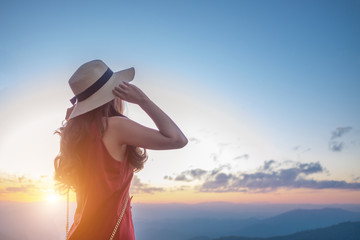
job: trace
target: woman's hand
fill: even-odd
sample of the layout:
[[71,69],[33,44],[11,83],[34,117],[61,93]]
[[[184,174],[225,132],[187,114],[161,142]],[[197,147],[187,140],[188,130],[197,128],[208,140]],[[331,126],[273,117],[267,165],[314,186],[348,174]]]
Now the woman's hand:
[[140,104],[147,100],[148,98],[143,92],[142,90],[141,90],[136,86],[127,82],[123,81],[121,84],[113,89],[113,94],[121,99],[131,103]]

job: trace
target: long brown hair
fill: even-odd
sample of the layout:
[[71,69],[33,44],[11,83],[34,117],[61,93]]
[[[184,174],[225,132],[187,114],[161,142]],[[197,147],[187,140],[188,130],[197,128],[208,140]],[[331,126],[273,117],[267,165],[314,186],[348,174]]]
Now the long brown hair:
[[[60,149],[59,153],[54,160],[54,167],[55,169],[54,178],[56,186],[55,190],[61,194],[67,193],[68,188],[74,191],[81,189],[82,182],[82,170],[86,160],[79,153],[89,135],[90,125],[94,120],[102,135],[108,127],[107,117],[116,116],[123,116],[123,107],[122,100],[116,97],[115,99],[93,110],[64,122],[60,128],[56,130],[54,134],[60,134]],[[140,147],[128,145],[126,151],[127,159],[134,168],[134,171],[138,171],[142,169],[148,157],[145,149],[142,150]],[[106,117],[105,127],[103,121],[103,117]]]

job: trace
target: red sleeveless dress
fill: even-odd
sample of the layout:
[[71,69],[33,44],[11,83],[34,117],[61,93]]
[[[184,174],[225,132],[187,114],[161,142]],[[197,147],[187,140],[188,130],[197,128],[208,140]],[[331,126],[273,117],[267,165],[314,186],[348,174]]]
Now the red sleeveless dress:
[[[92,123],[90,131],[90,136],[79,151],[86,161],[84,168],[82,192],[76,194],[77,206],[74,217],[74,222],[69,231],[68,240],[108,240],[112,233],[123,208],[126,198],[129,193],[130,184],[133,176],[133,169],[127,157],[121,162],[114,159],[107,150],[104,144],[99,130],[95,123]],[[124,215],[113,239],[116,240],[135,240],[134,229],[129,198]]]

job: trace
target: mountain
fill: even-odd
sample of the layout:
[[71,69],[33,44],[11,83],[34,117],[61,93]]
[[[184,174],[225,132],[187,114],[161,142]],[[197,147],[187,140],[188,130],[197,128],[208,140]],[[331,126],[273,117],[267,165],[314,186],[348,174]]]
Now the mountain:
[[209,240],[216,237],[227,236],[266,237],[286,235],[302,231],[325,227],[348,221],[360,221],[360,213],[348,211],[336,208],[326,208],[322,209],[300,209],[294,210],[272,217],[261,220],[257,219],[211,219],[207,218],[185,219],[168,219],[153,221],[135,221],[136,231],[136,236],[138,239],[149,240],[151,239],[164,240],[170,239],[175,240]]
[[198,236],[200,237],[195,237],[187,240],[213,240],[213,238],[211,238],[204,236]]
[[239,235],[239,229],[241,229],[252,225],[261,220],[252,218],[246,219],[219,219],[197,218],[194,219],[168,219],[152,221],[134,221],[137,239],[150,240],[154,239],[159,240],[166,240],[170,239],[175,240],[182,240],[191,238],[195,236],[203,236],[194,238],[193,240],[210,240],[204,236],[213,237],[228,235]]
[[360,240],[360,222],[345,222],[339,224],[324,228],[320,228],[318,229],[300,232],[293,234],[284,236],[280,236],[265,238],[236,237],[233,236],[229,237],[224,237],[213,239],[214,240],[320,240],[324,239],[329,240]]
[[250,226],[246,227],[239,231],[241,236],[254,237],[269,237],[274,236],[285,235],[301,231],[324,227],[330,226],[336,224],[347,221],[360,221],[360,212],[353,212],[335,208],[325,208],[323,209],[299,209],[291,211],[269,218],[263,220]]

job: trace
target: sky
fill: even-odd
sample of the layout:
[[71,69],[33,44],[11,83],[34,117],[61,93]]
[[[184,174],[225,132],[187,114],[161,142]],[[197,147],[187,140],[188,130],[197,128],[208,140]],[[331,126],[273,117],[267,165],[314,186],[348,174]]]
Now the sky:
[[[149,158],[144,169],[135,175],[132,184],[133,202],[138,203],[191,203],[212,202],[247,203],[292,203],[331,204],[360,203],[360,38],[360,2],[354,1],[184,1],[133,1],[129,2],[111,1],[34,1],[30,2],[0,1],[0,14],[0,139],[0,200],[21,202],[56,201],[67,199],[53,192],[53,160],[59,149],[59,138],[52,133],[60,126],[73,95],[68,85],[68,79],[81,64],[94,59],[102,59],[114,72],[134,66],[136,73],[133,83],[139,87],[177,123],[189,140],[186,148],[164,151],[148,150]],[[156,127],[149,117],[136,105],[127,103],[125,113],[132,119],[147,126]],[[76,201],[73,193],[70,200]]]

